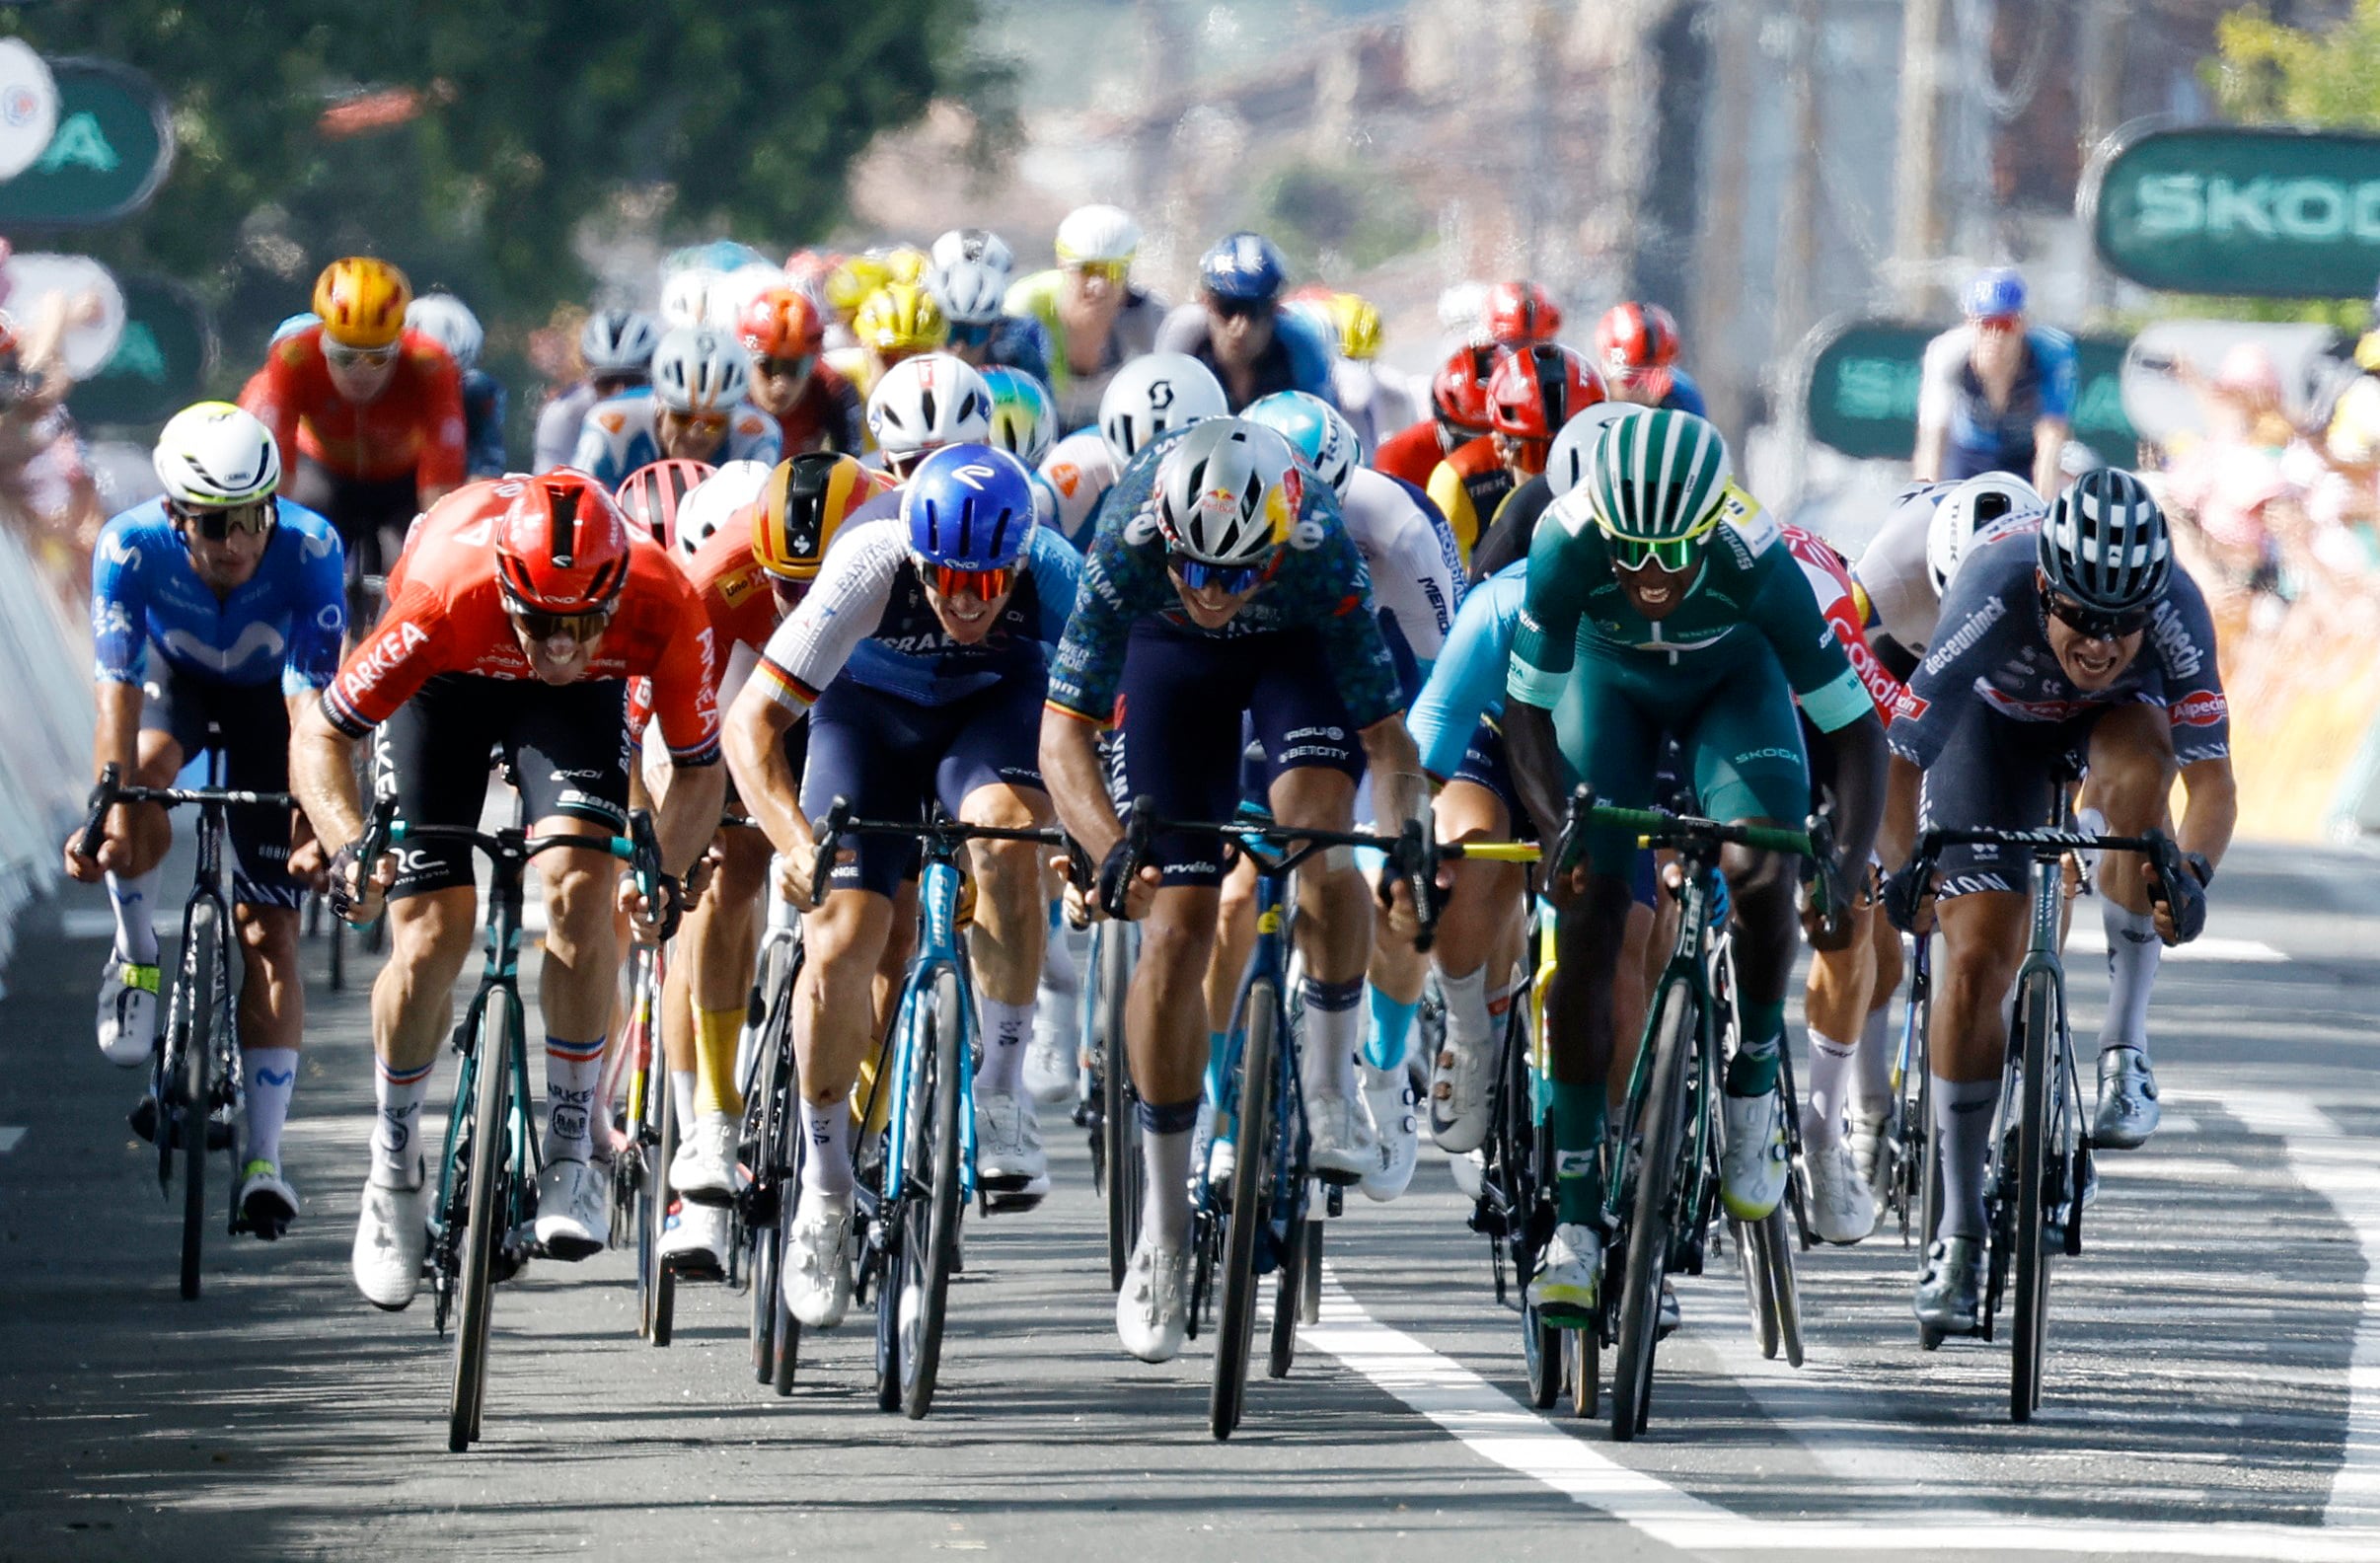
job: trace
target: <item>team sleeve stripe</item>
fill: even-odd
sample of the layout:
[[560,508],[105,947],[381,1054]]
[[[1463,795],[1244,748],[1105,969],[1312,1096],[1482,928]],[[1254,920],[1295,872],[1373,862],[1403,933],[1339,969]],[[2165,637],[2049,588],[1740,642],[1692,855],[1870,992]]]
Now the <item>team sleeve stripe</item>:
[[325,716],[335,728],[350,738],[359,739],[369,735],[376,724],[360,712],[344,695],[337,681],[334,681],[323,690],[321,708]]
[[790,709],[805,710],[816,703],[819,693],[771,660],[764,657],[756,666],[754,678],[763,682],[764,690],[772,701]]

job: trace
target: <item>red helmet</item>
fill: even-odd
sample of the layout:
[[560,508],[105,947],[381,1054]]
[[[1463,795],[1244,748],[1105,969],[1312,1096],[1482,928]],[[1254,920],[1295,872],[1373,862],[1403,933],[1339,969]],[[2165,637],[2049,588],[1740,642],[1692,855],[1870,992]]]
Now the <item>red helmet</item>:
[[1528,281],[1511,281],[1496,284],[1488,291],[1483,308],[1483,322],[1486,338],[1496,344],[1509,347],[1553,340],[1561,329],[1562,311],[1543,287]]
[[1670,370],[1680,350],[1675,320],[1665,308],[1655,304],[1628,302],[1611,308],[1599,323],[1596,335],[1597,352],[1606,374],[1618,380],[1644,384],[1666,394]]
[[1492,429],[1512,441],[1525,442],[1523,465],[1532,472],[1542,469],[1547,447],[1564,424],[1584,409],[1607,399],[1603,382],[1582,354],[1558,343],[1538,342],[1508,355],[1496,368],[1488,389]]
[[772,287],[757,295],[744,309],[738,323],[738,338],[755,359],[805,357],[819,352],[822,343],[823,328],[816,308],[800,292],[790,287]]
[[617,502],[593,478],[564,467],[524,479],[508,479],[496,488],[512,487],[516,491],[497,525],[495,546],[499,578],[507,599],[520,607],[542,613],[568,615],[601,612],[619,596],[629,574],[631,534]]
[[712,465],[688,459],[663,459],[635,470],[622,483],[616,499],[626,519],[667,548],[674,537],[677,510],[688,491],[714,474]]
[[1500,359],[1507,354],[1493,344],[1473,344],[1456,349],[1441,367],[1431,382],[1432,409],[1438,419],[1470,438],[1485,433],[1489,426],[1488,384]]

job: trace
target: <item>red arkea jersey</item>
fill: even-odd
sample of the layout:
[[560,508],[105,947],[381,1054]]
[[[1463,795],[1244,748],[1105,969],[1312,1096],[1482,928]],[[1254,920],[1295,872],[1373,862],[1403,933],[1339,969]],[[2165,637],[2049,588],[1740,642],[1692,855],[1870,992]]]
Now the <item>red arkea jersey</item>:
[[[325,715],[341,731],[358,738],[386,720],[430,678],[444,673],[525,681],[535,677],[501,599],[493,541],[497,524],[518,491],[517,481],[498,479],[469,484],[433,506],[416,527],[387,584],[388,605],[374,632],[351,652],[322,699]],[[632,528],[630,572],[615,613],[582,677],[587,680],[650,678],[654,706],[674,762],[684,766],[713,763],[720,754],[715,636],[695,589],[663,549]]]
[[1375,470],[1403,480],[1426,491],[1432,474],[1445,455],[1436,418],[1425,418],[1381,442],[1377,448],[1371,464]]
[[1780,528],[1781,539],[1801,567],[1821,608],[1883,720],[1890,722],[1900,702],[1903,687],[1876,658],[1865,637],[1866,601],[1845,560],[1829,544],[1799,526],[1785,525]]
[[452,487],[466,478],[467,429],[459,370],[438,342],[415,330],[404,332],[396,364],[387,387],[368,403],[349,402],[333,385],[323,351],[321,326],[297,332],[271,346],[264,366],[245,385],[238,402],[272,430],[286,470],[301,456],[336,476],[365,481],[389,481],[412,475],[421,487]]

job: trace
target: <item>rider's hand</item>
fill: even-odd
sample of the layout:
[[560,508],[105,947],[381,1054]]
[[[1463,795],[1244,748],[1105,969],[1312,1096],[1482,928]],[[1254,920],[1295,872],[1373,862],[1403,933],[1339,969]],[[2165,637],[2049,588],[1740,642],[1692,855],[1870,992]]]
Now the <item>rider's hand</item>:
[[1828,952],[1848,948],[1853,941],[1858,926],[1858,916],[1874,903],[1864,890],[1855,898],[1839,860],[1830,858],[1821,863],[1817,875],[1803,888],[1801,920],[1805,934],[1814,950]]
[[[812,886],[811,879],[817,857],[816,847],[805,847],[791,852],[779,854],[774,860],[778,893],[795,910],[805,912],[815,910],[828,885]],[[838,864],[854,862],[855,856],[849,848],[837,853],[835,860]]]
[[1923,934],[1932,931],[1934,917],[1935,877],[1929,869],[1920,883],[1917,871],[1921,859],[1914,857],[1887,879],[1882,900],[1888,919],[1897,930],[1913,934]]
[[702,898],[713,874],[723,863],[725,851],[721,841],[715,837],[712,843],[689,869],[682,882],[684,902],[690,907]]
[[105,872],[101,859],[113,841],[112,837],[103,838],[99,853],[88,856],[81,853],[82,827],[78,824],[65,841],[63,852],[63,869],[67,876],[76,882],[90,884],[102,882]]
[[331,856],[324,871],[332,914],[356,927],[376,921],[384,911],[385,892],[395,878],[395,862],[386,856],[367,872],[359,871],[361,840],[349,843]]
[[2205,881],[2211,877],[2211,866],[2200,854],[2187,855],[2182,882],[2172,887],[2176,894],[2175,903],[2157,898],[2162,887],[2153,867],[2147,862],[2140,863],[2140,876],[2151,897],[2151,908],[2155,929],[2160,938],[2169,946],[2189,942],[2203,932],[2205,914]]
[[1571,911],[1583,902],[1588,892],[1591,874],[1590,864],[1583,858],[1565,871],[1548,873],[1543,893],[1557,911]]
[[1154,894],[1161,883],[1161,872],[1155,865],[1144,863],[1128,877],[1123,873],[1132,846],[1127,838],[1119,838],[1101,863],[1097,877],[1096,904],[1103,915],[1127,921],[1138,921],[1147,915],[1153,903]]
[[657,904],[636,888],[636,877],[632,874],[621,875],[622,903],[631,913],[636,935],[658,942],[666,942],[677,930],[686,909],[687,895],[680,880],[662,872],[656,876]]
[[1376,897],[1381,905],[1388,932],[1400,942],[1415,943],[1421,930],[1421,922],[1408,879],[1390,865],[1376,888]]
[[1098,912],[1092,898],[1073,877],[1071,855],[1059,852],[1048,859],[1047,866],[1058,877],[1061,887],[1062,910],[1070,926],[1077,929],[1086,928]]

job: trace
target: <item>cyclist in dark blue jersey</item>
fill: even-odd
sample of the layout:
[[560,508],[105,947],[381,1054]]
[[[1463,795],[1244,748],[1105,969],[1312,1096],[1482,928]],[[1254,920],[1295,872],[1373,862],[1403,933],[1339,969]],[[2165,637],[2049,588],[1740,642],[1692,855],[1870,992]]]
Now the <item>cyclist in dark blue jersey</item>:
[[1911,473],[1918,482],[1957,481],[1999,470],[2029,480],[2039,493],[2054,492],[2061,478],[2060,458],[2069,433],[2077,393],[2077,369],[2073,339],[2058,332],[2026,324],[2026,287],[2017,271],[2001,266],[1976,274],[1964,289],[1965,324],[1933,339],[1921,364],[1917,438]]

